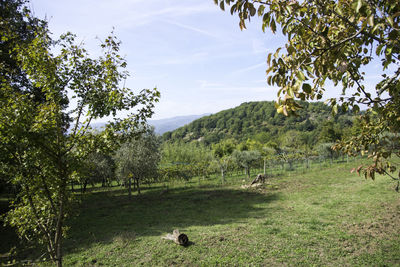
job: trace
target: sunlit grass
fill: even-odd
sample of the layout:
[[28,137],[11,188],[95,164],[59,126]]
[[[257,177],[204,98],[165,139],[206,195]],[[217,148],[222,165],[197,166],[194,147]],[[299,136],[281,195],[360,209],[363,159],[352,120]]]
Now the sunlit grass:
[[[380,177],[375,181],[365,180],[349,172],[353,163],[334,165],[322,170],[317,168],[305,174],[283,172],[279,177],[273,178],[262,189],[244,190],[239,188],[244,179],[241,175],[228,178],[225,185],[221,186],[219,177],[169,184],[168,191],[163,184],[154,185],[140,196],[136,196],[132,201],[128,201],[125,193],[116,191],[89,195],[84,203],[82,213],[72,222],[71,237],[66,243],[66,263],[70,265],[88,264],[112,266],[129,266],[142,264],[151,266],[160,265],[276,265],[286,264],[293,265],[391,265],[400,264],[399,235],[396,226],[400,217],[400,197],[393,189],[393,185],[387,177]],[[187,248],[181,247],[159,238],[177,227],[188,235],[193,244]]]
[[[149,188],[145,185],[141,195],[135,195],[129,202],[125,188],[115,187],[111,190],[97,189],[83,196],[79,214],[69,222],[71,226],[68,238],[65,242],[65,266],[165,266],[172,265],[195,266],[233,265],[238,266],[257,265],[329,265],[334,266],[349,265],[364,266],[389,265],[400,265],[400,236],[398,230],[400,215],[400,195],[393,190],[394,185],[388,177],[378,177],[374,182],[349,173],[355,162],[329,165],[324,168],[313,168],[307,171],[283,172],[267,181],[266,185],[257,189],[242,189],[243,175],[232,176],[222,185],[219,176],[169,183],[152,184]],[[192,244],[186,248],[160,238],[174,229],[178,229],[188,235]]]

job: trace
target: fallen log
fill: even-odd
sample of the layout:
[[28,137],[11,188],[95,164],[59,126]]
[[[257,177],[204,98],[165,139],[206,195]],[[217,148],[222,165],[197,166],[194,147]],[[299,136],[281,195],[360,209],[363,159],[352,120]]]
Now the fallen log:
[[267,175],[265,174],[258,174],[255,179],[254,179],[250,185],[252,185],[258,183],[265,183],[266,178],[267,180]]
[[180,245],[185,246],[189,245],[189,240],[186,234],[180,233],[178,229],[174,229],[172,234],[168,234],[165,236],[161,238],[166,240],[170,240],[174,241],[176,244]]

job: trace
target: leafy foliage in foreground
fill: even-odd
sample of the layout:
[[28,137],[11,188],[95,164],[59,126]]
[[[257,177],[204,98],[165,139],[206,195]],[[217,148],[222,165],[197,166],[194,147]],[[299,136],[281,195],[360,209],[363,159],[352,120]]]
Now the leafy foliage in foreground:
[[[351,109],[356,112],[360,110],[360,106],[367,107],[367,111],[361,116],[362,128],[358,135],[350,136],[335,147],[350,154],[362,152],[368,155],[375,161],[363,170],[365,176],[374,179],[376,173],[388,175],[397,182],[397,191],[400,186],[400,174],[391,156],[400,156],[400,119],[400,1],[328,0],[309,0],[303,1],[289,0],[213,0],[224,11],[225,4],[230,5],[230,14],[237,14],[240,20],[240,29],[246,28],[245,24],[254,16],[262,17],[262,30],[269,29],[274,33],[279,29],[287,39],[285,46],[277,49],[275,53],[268,53],[268,84],[279,86],[277,111],[286,115],[295,114],[301,107],[296,100],[316,100],[321,99],[326,90],[325,86],[327,79],[342,87],[342,96],[330,99],[330,105],[335,113],[338,109],[338,102],[345,109]],[[376,65],[378,67],[373,74],[382,76],[373,88],[367,84],[366,66]],[[387,144],[391,143],[398,144],[394,147]],[[389,139],[385,133],[391,134]]]
[[[72,182],[80,179],[82,166],[93,152],[112,150],[122,141],[136,135],[137,126],[153,114],[154,102],[158,101],[159,93],[156,89],[146,89],[136,92],[120,85],[129,75],[124,69],[127,63],[119,54],[119,42],[112,33],[101,45],[102,53],[98,58],[91,58],[81,43],[77,45],[74,34],[68,33],[55,40],[51,38],[46,23],[35,20],[23,1],[0,1],[0,7],[4,14],[12,13],[11,17],[2,18],[0,30],[2,57],[8,59],[7,64],[0,63],[0,177],[16,187],[16,195],[5,221],[16,228],[20,237],[47,247],[47,253],[57,266],[62,266],[62,242],[67,230],[65,221],[72,211],[73,194],[69,187]],[[90,125],[92,120],[110,116],[111,121],[100,134],[92,133]],[[135,110],[125,118],[117,118],[118,111],[131,109]],[[13,31],[20,28],[22,33]]]

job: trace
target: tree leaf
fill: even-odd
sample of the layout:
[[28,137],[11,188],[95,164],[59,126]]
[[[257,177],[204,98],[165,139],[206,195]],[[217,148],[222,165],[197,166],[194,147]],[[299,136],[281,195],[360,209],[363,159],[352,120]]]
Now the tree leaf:
[[312,89],[311,85],[307,83],[303,83],[302,88],[302,89],[305,93],[309,94],[311,93],[311,89]]
[[374,14],[371,14],[368,18],[368,24],[373,27],[374,25]]
[[362,0],[357,0],[356,5],[356,9],[354,10],[358,13],[360,10],[362,6]]

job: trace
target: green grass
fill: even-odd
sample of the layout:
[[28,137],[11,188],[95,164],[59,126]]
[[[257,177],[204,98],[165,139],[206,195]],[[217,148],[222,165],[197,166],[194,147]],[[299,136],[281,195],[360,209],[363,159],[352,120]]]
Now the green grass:
[[[366,180],[348,172],[355,163],[330,165],[324,169],[316,168],[309,172],[284,173],[278,177],[271,178],[264,187],[257,189],[241,189],[242,177],[230,177],[224,186],[220,185],[219,177],[199,181],[195,178],[190,182],[177,182],[170,184],[167,191],[162,183],[145,188],[140,196],[136,195],[129,201],[125,190],[117,187],[110,191],[99,189],[83,196],[79,214],[69,222],[71,227],[68,238],[65,242],[65,266],[164,266],[173,265],[196,266],[224,265],[247,266],[283,265],[376,266],[400,266],[400,236],[399,232],[400,210],[400,195],[393,190],[394,184],[386,177],[377,177],[376,181]],[[186,248],[160,238],[174,229],[178,229],[188,235],[192,244]]]

